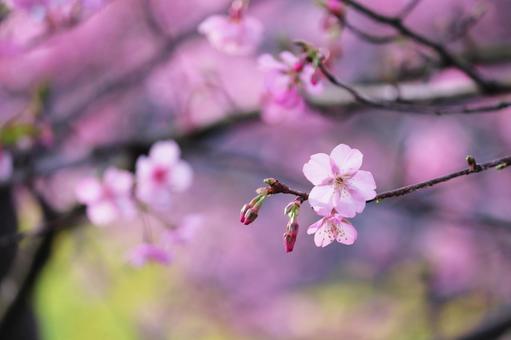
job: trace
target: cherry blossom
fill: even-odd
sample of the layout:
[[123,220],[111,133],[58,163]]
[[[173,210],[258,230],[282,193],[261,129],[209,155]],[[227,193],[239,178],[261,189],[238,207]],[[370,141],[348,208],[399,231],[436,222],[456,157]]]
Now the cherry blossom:
[[87,206],[87,215],[91,222],[97,225],[106,225],[120,218],[130,218],[134,216],[136,211],[136,207],[132,197],[132,192],[134,180],[133,176],[130,172],[111,167],[106,170],[102,180],[92,177],[86,178],[79,182],[76,188],[76,195],[79,202]]
[[192,171],[190,166],[185,162],[180,159],[180,150],[178,145],[173,140],[156,142],[152,147],[148,156],[143,156],[139,157],[136,163],[136,174],[137,182],[136,195],[139,200],[147,204],[154,209],[162,209],[168,207],[172,196],[174,192],[181,192],[185,190],[190,186],[192,179]]
[[307,234],[311,235],[314,234],[314,242],[317,247],[325,247],[332,243],[335,240],[340,243],[347,245],[351,245],[357,240],[357,231],[349,221],[337,213],[333,213],[328,216],[321,218],[321,219],[308,227]]
[[8,181],[11,177],[13,173],[13,161],[12,157],[10,153],[0,148],[0,183],[3,182]]
[[128,261],[132,266],[136,267],[140,267],[144,266],[148,262],[150,262],[164,265],[168,265],[171,261],[171,256],[170,252],[166,249],[158,245],[151,243],[141,243],[134,248],[128,255]]
[[251,16],[246,16],[246,5],[244,1],[235,0],[232,5],[228,16],[216,15],[210,16],[201,23],[198,28],[199,32],[205,35],[213,47],[225,53],[235,55],[246,55],[251,53],[256,49],[260,42],[262,37],[263,27],[260,21]]
[[289,119],[295,119],[298,114],[304,110],[305,104],[300,92],[301,88],[311,94],[318,94],[322,89],[316,69],[307,61],[305,57],[298,57],[287,51],[280,53],[279,60],[268,54],[260,56],[258,60],[259,68],[264,74],[265,91],[263,97],[263,107],[262,114],[263,120],[269,123],[274,123]]
[[359,170],[362,164],[363,156],[359,150],[353,149],[346,145],[340,144],[333,149],[330,155],[322,153],[315,154],[311,156],[309,161],[303,166],[303,172],[306,178],[315,185],[309,195],[309,203],[317,213],[323,216],[328,216],[334,208],[337,213],[344,217],[353,217],[358,213],[362,212],[365,207],[366,201],[376,196],[376,185],[372,174],[367,171]]
[[282,51],[279,56],[279,60],[268,54],[265,54],[259,57],[258,62],[259,69],[264,73],[265,88],[272,93],[277,100],[282,100],[289,95],[290,89],[297,89],[304,88],[309,94],[316,94],[322,91],[322,85],[319,81],[319,74],[315,68],[310,64],[304,56],[298,57],[288,51]]

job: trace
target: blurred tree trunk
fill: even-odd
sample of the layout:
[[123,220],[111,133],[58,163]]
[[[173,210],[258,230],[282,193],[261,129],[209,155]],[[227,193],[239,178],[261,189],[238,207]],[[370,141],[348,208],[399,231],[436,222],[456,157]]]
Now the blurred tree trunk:
[[[5,314],[0,322],[0,339],[26,340],[39,339],[36,321],[27,295],[23,295],[21,299],[16,298],[11,306],[8,307]],[[0,187],[0,237],[16,234],[17,230],[17,223],[16,210],[11,187]],[[17,243],[13,242],[0,248],[0,280],[4,280],[9,273],[16,256],[17,248]]]

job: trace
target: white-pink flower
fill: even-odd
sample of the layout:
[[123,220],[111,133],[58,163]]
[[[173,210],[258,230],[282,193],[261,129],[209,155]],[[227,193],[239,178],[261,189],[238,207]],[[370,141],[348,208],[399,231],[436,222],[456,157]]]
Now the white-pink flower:
[[133,176],[130,172],[110,167],[106,170],[102,180],[93,177],[87,178],[79,182],[76,188],[76,195],[79,202],[87,206],[87,215],[91,222],[97,225],[105,225],[113,222],[120,218],[133,218],[136,212],[136,207],[132,197],[132,193],[134,181]]
[[362,164],[363,156],[359,150],[353,149],[346,145],[340,144],[333,149],[330,155],[322,153],[315,154],[311,156],[309,161],[303,166],[303,172],[306,178],[315,185],[309,195],[309,203],[317,213],[323,216],[329,216],[333,209],[342,216],[347,217],[353,217],[358,213],[362,212],[365,207],[366,201],[376,196],[376,187],[374,179],[371,173],[367,171],[359,170]]
[[154,144],[150,151],[149,156],[143,156],[139,157],[136,163],[136,177],[137,181],[136,192],[137,198],[151,207],[155,209],[162,209],[167,208],[174,192],[181,192],[187,189],[190,185],[192,181],[192,171],[190,166],[185,162],[180,159],[180,150],[178,145],[173,141],[162,141]]
[[169,251],[161,246],[150,243],[141,243],[134,248],[128,255],[128,261],[132,266],[137,267],[142,267],[148,262],[156,263],[164,265],[168,265],[171,261],[171,255]]
[[263,27],[260,21],[253,17],[245,15],[246,7],[243,1],[234,1],[228,16],[216,15],[211,16],[204,20],[198,27],[198,31],[206,36],[213,47],[225,53],[235,55],[246,55],[252,53],[260,43],[262,37]]
[[357,240],[357,231],[348,220],[336,213],[333,213],[328,216],[322,218],[314,224],[310,225],[307,231],[308,235],[314,234],[314,242],[317,247],[325,247],[330,244],[335,240],[340,243],[347,245],[351,245]]

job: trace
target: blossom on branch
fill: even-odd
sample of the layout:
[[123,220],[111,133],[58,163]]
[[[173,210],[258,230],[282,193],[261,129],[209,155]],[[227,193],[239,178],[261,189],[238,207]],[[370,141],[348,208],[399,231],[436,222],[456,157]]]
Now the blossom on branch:
[[130,218],[134,216],[136,211],[136,206],[132,198],[132,193],[134,181],[133,176],[130,172],[111,167],[106,170],[102,180],[94,177],[86,178],[78,183],[76,190],[76,195],[79,202],[87,206],[87,216],[94,225],[105,225],[111,223],[120,218]]
[[319,74],[317,69],[313,66],[305,55],[298,57],[288,51],[280,52],[279,60],[268,54],[261,55],[258,60],[259,68],[264,74],[264,78],[265,92],[263,96],[263,119],[268,122],[272,123],[295,117],[297,113],[303,111],[305,104],[301,94],[301,90],[305,90],[308,94],[316,94],[322,91],[322,85],[319,81]]
[[347,245],[351,245],[357,240],[357,231],[349,221],[337,213],[333,212],[331,214],[310,225],[306,233],[310,235],[314,234],[314,242],[317,247],[325,247],[330,244],[335,240],[340,243]]
[[161,141],[154,144],[151,149],[148,156],[143,156],[139,157],[136,163],[136,177],[137,181],[136,192],[136,197],[141,201],[154,209],[166,209],[170,203],[173,192],[181,192],[187,189],[191,185],[192,179],[192,170],[189,164],[180,159],[180,150],[178,144],[170,140],[168,141]]
[[260,21],[250,16],[246,15],[247,6],[245,1],[235,0],[232,5],[228,16],[216,15],[210,16],[201,23],[198,28],[199,32],[205,35],[213,47],[225,53],[235,55],[246,55],[252,53],[258,46],[262,38],[263,27]]
[[311,156],[309,161],[304,165],[303,172],[306,178],[315,185],[309,194],[309,203],[318,214],[322,216],[329,216],[334,208],[338,214],[344,217],[354,217],[357,213],[361,213],[365,207],[366,201],[376,196],[376,185],[372,174],[367,171],[360,170],[363,159],[362,153],[358,149],[353,149],[346,145],[340,144],[333,149],[330,155],[322,153],[315,154]]

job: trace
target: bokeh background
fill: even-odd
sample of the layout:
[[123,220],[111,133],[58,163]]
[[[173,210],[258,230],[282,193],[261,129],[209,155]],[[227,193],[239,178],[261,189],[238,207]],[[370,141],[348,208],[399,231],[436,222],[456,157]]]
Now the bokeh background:
[[[17,149],[39,151],[30,159],[41,174],[33,183],[54,208],[64,212],[75,205],[74,187],[77,180],[110,164],[132,167],[131,154],[116,150],[89,161],[81,161],[92,149],[115,143],[143,143],[167,136],[179,136],[184,158],[193,166],[195,176],[191,191],[178,195],[167,216],[176,219],[188,213],[201,213],[202,224],[190,243],[178,249],[170,267],[149,265],[137,270],[126,264],[125,252],[140,238],[140,225],[149,222],[141,220],[99,228],[86,223],[59,234],[50,259],[36,285],[33,303],[40,339],[424,339],[456,337],[509,312],[511,301],[511,174],[509,170],[487,172],[457,179],[428,190],[370,205],[353,222],[360,235],[353,247],[335,244],[321,250],[304,231],[317,218],[306,204],[300,216],[301,231],[294,252],[286,255],[281,238],[287,221],[281,211],[293,197],[277,196],[266,202],[257,221],[246,227],[239,223],[239,210],[266,177],[275,177],[301,191],[312,188],[300,170],[311,154],[328,151],[343,142],[364,152],[364,169],[373,172],[379,192],[435,177],[466,167],[465,156],[471,154],[480,162],[508,155],[511,148],[511,110],[483,114],[434,116],[379,111],[363,108],[339,108],[327,114],[310,109],[295,120],[273,125],[263,124],[257,115],[263,80],[255,59],[262,52],[276,53],[297,38],[328,48],[332,44],[322,26],[324,11],[312,1],[291,0],[253,1],[249,11],[265,25],[264,42],[254,56],[232,57],[215,50],[196,30],[197,23],[209,14],[226,12],[228,1],[182,0],[111,0],[94,7],[74,21],[50,24],[38,13],[14,10],[0,25],[0,122],[43,120],[53,127],[52,140],[43,146],[19,139]],[[448,44],[456,52],[511,47],[511,3],[506,0],[422,0],[406,22],[432,38],[443,41],[455,22],[484,8],[484,14],[465,37]],[[414,64],[421,52],[405,41],[383,46],[370,44],[345,30],[335,43],[343,54],[332,67],[336,75],[349,83],[387,83],[396,81],[403,63]],[[20,231],[36,227],[41,214],[32,194],[19,182],[13,187]],[[451,69],[430,71],[413,82],[464,82],[464,77]],[[364,1],[383,13],[393,14],[408,2],[404,0]],[[377,35],[392,32],[348,11],[351,22]],[[43,90],[50,97],[40,117],[29,114],[34,100]],[[36,241],[30,238],[19,243],[17,263],[21,267]],[[2,281],[2,305],[6,304],[16,287],[12,280]],[[508,69],[503,62],[481,68],[489,75],[504,75]]]

